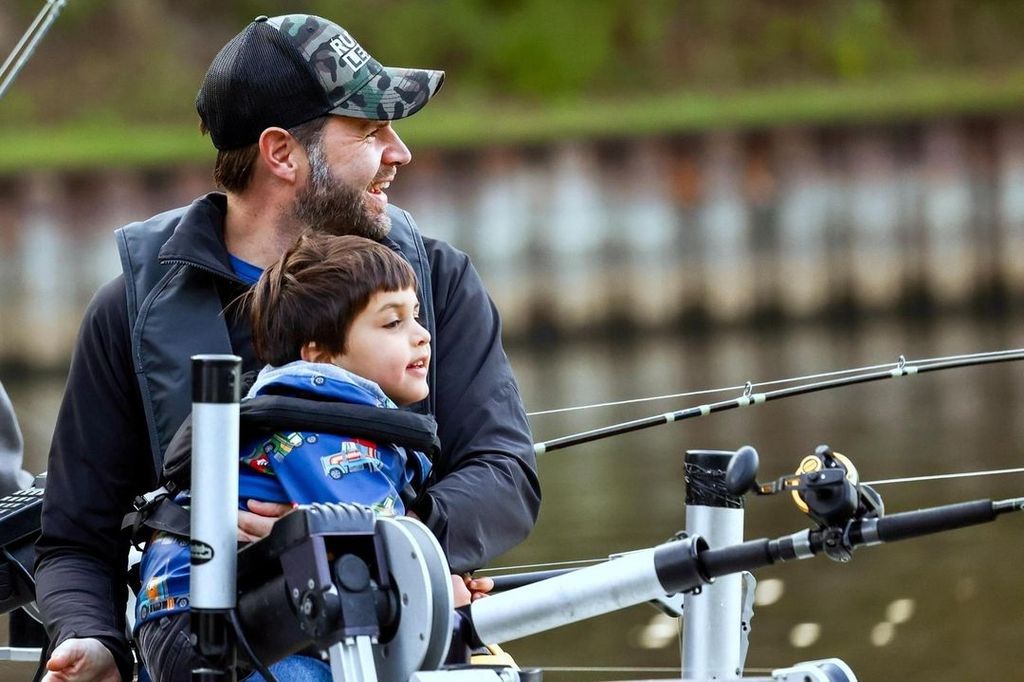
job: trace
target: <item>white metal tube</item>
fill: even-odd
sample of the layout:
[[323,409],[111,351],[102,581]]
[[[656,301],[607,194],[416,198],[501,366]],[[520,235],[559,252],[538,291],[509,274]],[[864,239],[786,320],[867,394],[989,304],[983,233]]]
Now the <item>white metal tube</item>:
[[[737,573],[717,578],[714,583],[704,586],[699,594],[684,594],[684,635],[682,648],[683,668],[683,679],[729,680],[740,676],[742,599],[742,574]],[[712,547],[728,547],[743,542],[743,509],[733,509],[689,506],[686,512],[686,531],[690,534],[702,534]]]
[[489,643],[502,643],[637,604],[664,595],[665,591],[658,579],[654,562],[656,547],[633,552],[610,561],[478,600],[472,604],[471,611],[474,626],[482,641]]
[[[193,609],[229,609],[235,607],[236,589],[239,427],[238,372],[241,360],[235,356],[209,355],[193,357],[193,380],[231,382],[229,365],[234,362],[234,388],[193,385],[191,485],[191,562],[190,601]],[[204,363],[205,370],[198,367],[196,363]]]
[[[704,586],[699,594],[685,594],[683,599],[682,678],[686,680],[732,680],[741,676],[742,578],[738,573],[717,578],[714,583]],[[711,547],[726,547],[742,543],[744,514],[741,498],[739,508],[729,506],[731,497],[727,494],[692,494],[687,490],[686,533],[703,536]],[[687,452],[687,464],[698,463],[689,472],[689,487],[720,485],[731,453],[708,451]]]

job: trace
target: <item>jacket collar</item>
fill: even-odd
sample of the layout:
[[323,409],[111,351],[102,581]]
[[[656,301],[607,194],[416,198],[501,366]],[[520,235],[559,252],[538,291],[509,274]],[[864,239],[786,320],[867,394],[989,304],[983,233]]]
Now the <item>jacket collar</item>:
[[183,262],[233,280],[241,281],[235,274],[229,260],[224,238],[224,219],[227,208],[227,199],[223,193],[214,192],[198,198],[185,209],[173,233],[159,251],[158,257],[161,262]]
[[377,383],[333,364],[325,363],[315,363],[298,360],[276,367],[267,364],[259,373],[254,383],[246,395],[246,399],[253,398],[275,389],[291,389],[335,400],[359,404],[365,404],[383,408],[396,408],[395,404],[385,395]]
[[[194,200],[184,211],[173,233],[159,251],[158,258],[161,262],[183,262],[238,282],[242,282],[231,265],[224,239],[224,221],[227,209],[227,196],[219,192],[212,192]],[[400,245],[388,236],[379,241],[401,255]]]

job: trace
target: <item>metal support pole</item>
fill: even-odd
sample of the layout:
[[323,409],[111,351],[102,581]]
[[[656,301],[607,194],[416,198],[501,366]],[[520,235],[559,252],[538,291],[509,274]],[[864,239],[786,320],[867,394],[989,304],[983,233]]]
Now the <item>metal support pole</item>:
[[[733,680],[742,676],[741,634],[742,598],[742,576],[738,573],[717,578],[715,582],[704,587],[699,594],[685,594],[682,645],[682,679],[687,680]],[[725,487],[725,472],[733,453],[728,451],[689,450],[685,458],[686,502],[686,533],[704,537],[711,547],[726,547],[743,542],[743,499],[728,492]]]
[[239,417],[241,359],[233,355],[198,355],[192,357],[192,407],[191,516],[191,574],[190,593],[192,630],[198,652],[204,661],[192,674],[193,682],[235,682],[235,643],[228,616],[235,606],[236,594]]

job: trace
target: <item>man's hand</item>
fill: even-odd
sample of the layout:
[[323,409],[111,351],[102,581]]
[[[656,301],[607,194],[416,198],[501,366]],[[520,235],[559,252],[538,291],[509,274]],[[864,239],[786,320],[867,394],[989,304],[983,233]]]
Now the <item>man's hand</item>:
[[91,638],[71,638],[63,642],[56,648],[46,664],[47,673],[41,682],[120,682],[121,679],[112,654],[99,640]]
[[453,587],[454,604],[456,607],[465,606],[476,600],[487,596],[494,586],[493,579],[485,577],[481,578],[474,578],[468,573],[462,575],[452,574],[451,578]]
[[464,577],[453,573],[451,577],[453,592],[454,607],[458,608],[469,605],[472,599],[472,594],[468,588]]
[[249,499],[246,503],[249,511],[239,510],[238,515],[238,541],[243,542],[252,542],[267,536],[270,532],[275,522],[293,509],[293,505],[287,504],[266,502]]
[[494,584],[493,579],[488,577],[474,578],[467,573],[464,577],[466,585],[470,592],[472,601],[485,597],[493,590]]

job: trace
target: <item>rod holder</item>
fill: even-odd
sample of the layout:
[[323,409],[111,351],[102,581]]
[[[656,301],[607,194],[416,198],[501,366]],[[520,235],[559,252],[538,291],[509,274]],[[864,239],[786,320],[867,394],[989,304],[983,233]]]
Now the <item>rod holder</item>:
[[192,673],[193,682],[234,682],[236,657],[234,635],[230,623],[230,614],[235,607],[237,574],[238,474],[240,379],[241,358],[234,355],[197,355],[192,357],[192,419],[190,583],[191,623],[196,650],[203,662]]
[[[684,617],[681,650],[683,679],[729,680],[739,678],[742,673],[742,638],[743,578],[739,573],[720,577],[713,583],[702,588],[699,594],[685,594],[683,600]],[[743,541],[744,506],[742,496],[730,492],[726,483],[726,471],[734,453],[730,451],[688,450],[685,456],[686,506],[686,534],[704,537],[711,547],[722,547],[739,544]]]

